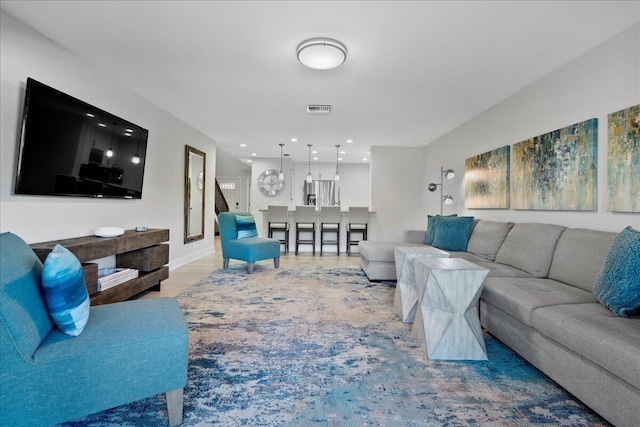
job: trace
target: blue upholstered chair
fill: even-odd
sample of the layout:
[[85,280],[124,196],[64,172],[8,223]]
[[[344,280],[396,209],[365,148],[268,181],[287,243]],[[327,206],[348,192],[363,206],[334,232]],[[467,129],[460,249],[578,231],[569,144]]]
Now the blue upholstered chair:
[[229,263],[229,259],[235,259],[247,262],[247,271],[249,274],[253,273],[256,261],[273,258],[275,268],[279,268],[280,252],[280,242],[275,239],[259,237],[258,236],[238,239],[238,231],[236,223],[236,216],[250,216],[250,213],[238,212],[226,212],[218,214],[219,232],[223,258],[223,268],[228,268]]
[[74,419],[158,394],[166,393],[170,426],[181,424],[183,417],[183,388],[186,384],[188,353],[188,328],[177,302],[172,298],[158,298],[130,301],[91,307],[88,322],[80,335],[73,337],[60,331],[49,316],[42,294],[41,274],[43,266],[37,256],[23,240],[11,233],[1,233],[0,241],[0,425],[4,427],[17,426],[46,426]]

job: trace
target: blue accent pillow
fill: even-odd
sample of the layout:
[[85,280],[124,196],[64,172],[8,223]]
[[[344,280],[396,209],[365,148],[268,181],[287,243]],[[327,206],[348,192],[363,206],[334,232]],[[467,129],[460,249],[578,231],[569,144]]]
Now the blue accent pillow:
[[473,227],[474,217],[463,217],[441,216],[435,220],[435,234],[433,244],[434,247],[444,250],[457,251],[466,251],[469,238]]
[[252,237],[257,237],[257,231],[254,218],[252,215],[236,215],[237,239],[240,239]]
[[634,314],[640,307],[640,232],[628,226],[614,239],[599,276],[594,287],[594,296],[606,307],[620,317],[627,317]]
[[63,333],[73,336],[78,336],[84,329],[89,319],[90,307],[90,300],[87,290],[82,267],[75,255],[67,249],[58,244],[46,258],[42,272],[42,285],[45,302],[49,313],[54,322]]
[[[428,215],[427,222],[427,228],[425,242],[426,245],[432,245],[435,237],[436,225],[437,225],[436,220],[442,215],[438,215],[432,216],[433,215]],[[456,214],[452,214],[451,217],[455,217],[458,215]]]

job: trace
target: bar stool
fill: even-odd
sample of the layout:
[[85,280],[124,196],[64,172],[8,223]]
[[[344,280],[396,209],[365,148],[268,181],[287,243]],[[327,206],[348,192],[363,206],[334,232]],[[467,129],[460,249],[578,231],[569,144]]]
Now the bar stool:
[[273,233],[283,233],[283,239],[278,239],[280,244],[284,244],[284,253],[287,254],[289,249],[289,241],[290,229],[288,219],[288,206],[283,206],[269,205],[267,210],[268,230],[268,237],[273,239]]
[[[296,230],[296,243],[295,254],[298,255],[299,244],[311,244],[313,249],[313,254],[315,257],[315,245],[316,211],[315,206],[296,206],[295,214]],[[300,239],[300,233],[311,233],[311,239]]]
[[[339,244],[340,236],[340,228],[341,214],[339,206],[323,206],[320,210],[320,235],[321,239],[320,244],[320,254],[323,255],[323,245],[328,244],[328,245],[335,244],[339,256],[340,250]],[[335,233],[335,240],[325,240],[324,233]]]
[[367,240],[368,231],[369,211],[369,207],[349,207],[348,216],[348,223],[346,228],[347,238],[346,246],[347,254],[351,255],[351,245],[358,245],[360,240],[353,240],[353,233],[361,233],[361,240]]

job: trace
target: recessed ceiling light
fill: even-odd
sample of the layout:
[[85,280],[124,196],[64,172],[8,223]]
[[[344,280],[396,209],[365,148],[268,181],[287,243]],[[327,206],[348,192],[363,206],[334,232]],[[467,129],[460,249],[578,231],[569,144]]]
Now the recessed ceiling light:
[[348,139],[347,138],[346,143],[349,143],[350,144],[354,142],[352,139]]
[[252,163],[252,159],[247,159],[247,163]]
[[298,139],[294,137],[293,139],[292,137],[290,141],[293,142],[298,142]]
[[318,157],[313,157],[313,160],[318,160]]
[[243,147],[247,147],[247,144],[243,143],[241,143],[240,146]]
[[342,157],[338,157],[338,160],[341,161],[344,159]]
[[369,160],[365,157],[366,158],[362,158],[362,161],[365,161]]
[[340,151],[340,154],[344,154],[343,155],[347,153],[344,151]]
[[321,70],[325,70],[335,68],[341,65],[346,60],[347,50],[345,46],[339,41],[327,38],[313,38],[304,41],[297,46],[297,58],[302,64],[310,68]]
[[319,152],[317,150],[313,150],[312,153],[312,154],[316,154]]
[[254,157],[258,155],[255,153],[251,153],[251,156],[255,156]]

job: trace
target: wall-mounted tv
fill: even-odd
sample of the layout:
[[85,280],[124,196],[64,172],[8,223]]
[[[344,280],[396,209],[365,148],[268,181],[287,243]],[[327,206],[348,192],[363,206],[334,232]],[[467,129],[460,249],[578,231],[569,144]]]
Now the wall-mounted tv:
[[132,123],[34,80],[28,77],[26,90],[15,185],[15,195],[71,196],[140,199],[142,193],[148,131]]

